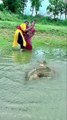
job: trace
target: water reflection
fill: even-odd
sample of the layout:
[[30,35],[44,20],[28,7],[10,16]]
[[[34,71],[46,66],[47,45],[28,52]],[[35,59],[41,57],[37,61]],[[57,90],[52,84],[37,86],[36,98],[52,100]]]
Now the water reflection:
[[15,62],[24,64],[30,62],[32,58],[32,52],[26,51],[27,52],[14,51],[13,50],[12,57],[13,61]]
[[47,48],[43,49],[45,50],[41,49],[35,51],[35,55],[36,59],[40,60],[47,59],[59,59],[63,60],[67,59],[67,55],[66,50],[65,50],[58,48],[53,48],[55,49],[51,48]]
[[[22,53],[21,53],[18,51],[12,51],[12,54],[5,53],[5,56],[0,56],[0,120],[5,120],[6,117],[7,119],[8,120],[46,120],[50,120],[51,117],[51,120],[65,120],[66,118],[66,62],[59,60],[61,61],[50,61],[50,57],[49,55],[52,55],[49,53],[54,52],[47,49],[45,50],[39,50],[31,52],[26,51]],[[28,69],[36,67],[36,63],[38,59],[42,60],[41,58],[45,59],[44,58],[44,56],[48,58],[49,62],[48,64],[50,68],[56,71],[57,73],[58,74],[49,80],[42,78],[42,80],[34,81],[29,81],[31,82],[25,81],[25,75]],[[16,66],[15,62],[18,63],[22,63],[22,65],[18,64]],[[32,60],[33,58],[35,61]],[[28,63],[30,64],[25,64]],[[47,57],[48,55],[49,57]],[[31,60],[31,64],[30,63]],[[24,66],[23,64],[24,62]]]

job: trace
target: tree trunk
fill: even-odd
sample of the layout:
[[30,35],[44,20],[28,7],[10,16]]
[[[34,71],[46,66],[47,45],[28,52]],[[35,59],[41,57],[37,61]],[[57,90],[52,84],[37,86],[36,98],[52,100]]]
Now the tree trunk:
[[32,9],[32,16],[35,16],[36,15],[36,11],[34,6]]
[[37,14],[37,9],[36,11],[36,16]]
[[54,15],[54,20],[55,18],[55,13]]
[[65,19],[67,19],[67,13],[65,13]]
[[61,12],[60,14],[60,20],[61,18]]

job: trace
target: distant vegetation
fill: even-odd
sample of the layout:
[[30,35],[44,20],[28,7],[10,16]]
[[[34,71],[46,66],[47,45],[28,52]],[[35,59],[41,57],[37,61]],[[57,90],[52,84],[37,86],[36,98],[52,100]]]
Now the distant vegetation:
[[46,25],[44,24],[53,25],[62,25],[67,26],[67,20],[63,20],[55,19],[56,20],[46,17],[45,17],[38,15],[34,17],[32,16],[23,15],[15,14],[9,11],[9,12],[5,10],[4,11],[0,11],[0,21],[10,21],[22,23],[24,20],[28,20],[29,22],[33,20],[35,20],[37,24],[38,23],[42,24]]
[[[25,6],[26,8],[26,2],[27,4],[28,0],[3,0],[3,2],[4,3],[0,4],[0,9],[1,11],[5,10],[9,10],[8,11],[18,14],[21,14],[21,16],[24,12]],[[67,18],[67,2],[64,2],[64,0],[49,0],[50,3],[48,7],[47,6],[47,11],[48,13],[53,15],[55,20],[59,14],[61,19],[61,15],[64,14],[65,14],[65,18]],[[44,0],[30,0],[31,4],[31,10],[33,15],[33,13],[35,7],[36,17],[38,14],[38,12],[41,5],[41,2]],[[46,3],[46,0],[45,1]]]
[[53,14],[55,20],[57,18],[60,13],[60,17],[61,19],[61,15],[64,14],[65,14],[65,20],[67,17],[67,2],[64,2],[64,0],[49,0],[50,3],[48,7],[47,8],[48,12]]
[[31,20],[36,20],[36,26],[35,24],[36,33],[33,39],[33,49],[40,49],[40,48],[44,49],[48,47],[53,48],[60,48],[65,50],[63,51],[66,51],[67,43],[67,22],[65,19],[64,21],[60,20],[51,20],[51,19],[39,16],[31,17],[33,16],[23,16],[22,14],[22,16],[18,14],[15,14],[11,12],[5,11],[0,11],[0,52],[1,50],[0,54],[4,54],[4,52],[9,53],[13,51],[12,45],[14,37],[15,31],[18,25],[19,25],[27,19],[30,23]]

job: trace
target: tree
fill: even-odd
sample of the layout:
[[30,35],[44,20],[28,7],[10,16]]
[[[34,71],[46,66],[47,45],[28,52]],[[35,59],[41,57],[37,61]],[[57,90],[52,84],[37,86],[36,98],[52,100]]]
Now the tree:
[[22,13],[26,4],[27,0],[3,0],[4,6],[7,10],[11,10],[10,11],[15,13],[20,12],[22,11]]
[[30,0],[31,2],[32,13],[32,15],[35,7],[36,16],[39,10],[40,5],[41,7],[41,2],[44,0]]
[[2,2],[0,5],[0,9],[2,12],[4,8],[4,4]]
[[28,0],[21,0],[21,8],[22,14],[24,11],[25,6],[26,8],[26,2],[27,4]]
[[61,20],[61,16],[64,12],[64,5],[65,7],[63,0],[60,0],[59,2],[58,9],[59,7],[60,18]]
[[67,2],[65,3],[64,4],[64,9],[65,19],[67,19]]
[[63,7],[63,0],[49,0],[50,3],[48,7],[47,8],[47,9],[49,13],[53,13],[54,18],[55,20],[56,16],[57,18],[60,12],[62,15],[63,10],[62,5]]

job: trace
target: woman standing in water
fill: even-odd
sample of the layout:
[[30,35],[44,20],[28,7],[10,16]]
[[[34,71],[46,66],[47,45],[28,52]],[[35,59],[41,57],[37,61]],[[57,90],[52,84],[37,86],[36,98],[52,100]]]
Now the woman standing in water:
[[20,51],[23,51],[25,49],[26,45],[26,41],[24,35],[25,34],[32,29],[33,26],[28,27],[28,21],[26,21],[19,26],[18,27],[16,31],[14,36],[13,47],[19,46],[18,45],[19,43],[20,46]]
[[27,26],[27,30],[28,29],[31,27],[32,28],[28,31],[24,33],[24,35],[26,42],[26,47],[25,48],[29,50],[32,50],[32,37],[34,36],[35,32],[35,21],[32,21],[31,24],[31,26]]

